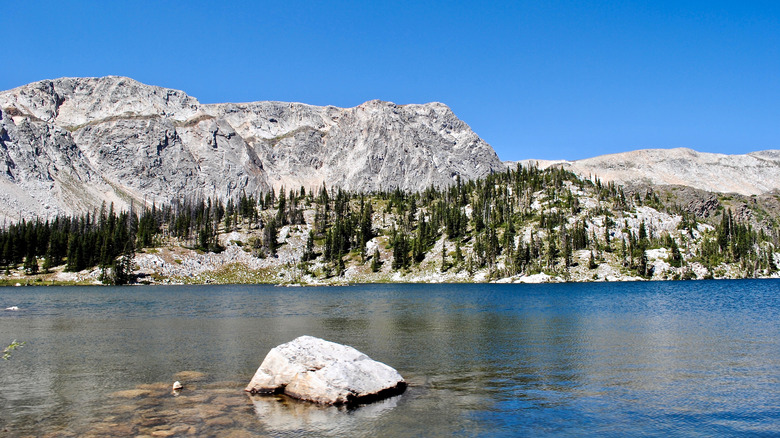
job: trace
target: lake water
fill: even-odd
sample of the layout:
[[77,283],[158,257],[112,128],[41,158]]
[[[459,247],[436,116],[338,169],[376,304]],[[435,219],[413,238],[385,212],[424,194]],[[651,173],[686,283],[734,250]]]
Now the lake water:
[[[19,306],[18,312],[0,310],[0,343],[27,342],[9,361],[0,361],[0,435],[178,435],[217,436],[447,436],[522,435],[543,436],[780,435],[780,280],[661,282],[537,285],[363,285],[345,287],[285,288],[268,286],[70,287],[0,288],[0,308]],[[281,397],[249,397],[242,390],[270,348],[306,334],[349,345],[397,369],[411,385],[403,395],[352,410],[306,404]],[[186,384],[180,396],[174,398],[169,389],[175,378]]]

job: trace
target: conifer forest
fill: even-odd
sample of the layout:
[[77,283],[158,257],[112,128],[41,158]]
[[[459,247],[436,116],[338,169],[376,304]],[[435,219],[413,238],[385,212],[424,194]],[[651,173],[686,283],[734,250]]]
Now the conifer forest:
[[[116,211],[112,204],[78,217],[37,218],[4,225],[0,231],[0,282],[88,282],[108,284],[171,282],[287,282],[309,284],[344,282],[407,281],[590,281],[771,277],[778,275],[778,219],[774,209],[762,202],[720,195],[704,209],[696,209],[696,202],[678,196],[675,188],[626,188],[594,179],[585,179],[558,168],[545,169],[521,165],[473,182],[457,179],[448,187],[431,187],[421,192],[387,191],[361,194],[323,185],[316,188],[282,188],[264,193],[244,193],[232,199],[180,199],[164,205],[135,206],[128,211]],[[200,257],[206,267],[187,273],[188,259]]]

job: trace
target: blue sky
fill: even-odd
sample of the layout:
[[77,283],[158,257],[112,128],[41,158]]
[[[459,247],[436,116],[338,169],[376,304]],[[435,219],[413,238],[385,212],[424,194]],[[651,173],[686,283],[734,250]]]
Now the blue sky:
[[706,152],[739,153],[780,147],[780,1],[627,1],[407,2],[197,1],[183,2],[29,1],[6,2],[1,10],[3,42],[0,89],[8,89],[38,80],[66,76],[124,75],[149,84],[181,89],[205,103],[236,101],[276,100],[351,107],[373,98],[403,103],[443,102],[495,148],[501,159],[575,159],[642,148],[688,147]]

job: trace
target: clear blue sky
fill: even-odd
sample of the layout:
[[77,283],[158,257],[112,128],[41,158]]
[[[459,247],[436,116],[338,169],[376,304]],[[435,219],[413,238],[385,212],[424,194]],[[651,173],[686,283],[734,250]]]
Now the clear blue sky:
[[350,107],[375,98],[400,103],[445,102],[505,159],[575,159],[642,148],[688,147],[707,152],[739,153],[780,147],[780,1],[609,1],[423,2],[177,1],[24,1],[5,2],[0,12],[3,39],[0,90],[39,80],[67,76],[125,75],[149,84],[181,89],[205,103],[236,101],[277,100]]

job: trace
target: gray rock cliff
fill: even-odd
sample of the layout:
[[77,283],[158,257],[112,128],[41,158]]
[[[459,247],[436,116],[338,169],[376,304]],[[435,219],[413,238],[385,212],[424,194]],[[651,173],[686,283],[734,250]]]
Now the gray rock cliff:
[[179,197],[217,196],[224,199],[242,192],[254,193],[284,186],[288,188],[330,186],[363,191],[399,188],[419,191],[430,185],[447,186],[459,175],[465,179],[479,178],[504,167],[493,150],[445,105],[438,103],[419,105],[401,105],[373,100],[354,108],[320,107],[296,103],[264,102],[233,104],[203,104],[181,91],[146,85],[129,78],[111,76],[100,78],[67,78],[44,80],[0,93],[3,171],[0,181],[0,215],[12,219],[68,213],[81,213],[98,208],[102,202],[113,202],[123,209],[134,203],[166,202]]
[[271,184],[277,187],[319,186],[324,182],[347,189],[362,190],[399,189],[420,190],[430,185],[445,186],[451,184],[457,175],[467,179],[479,178],[500,169],[495,152],[445,105],[438,103],[419,105],[400,105],[374,100],[354,108],[318,107],[294,103],[264,102],[237,104],[206,105],[205,110],[217,118],[226,120],[254,149],[263,162]]
[[[620,184],[672,185],[685,186],[712,192],[729,193],[736,193],[744,195],[755,195],[767,193],[780,189],[780,150],[760,151],[742,155],[731,155],[699,152],[685,148],[676,149],[648,149],[600,156],[581,160],[568,161],[523,160],[518,163],[527,165],[532,163],[544,168],[551,166],[560,166],[583,176],[597,176],[604,182],[613,181]],[[511,166],[515,166],[518,162],[507,162]]]
[[124,203],[121,194],[105,180],[91,165],[76,144],[68,131],[51,124],[32,118],[22,118],[17,125],[7,112],[0,110],[0,219],[14,221],[35,216],[44,218],[92,208],[104,201]]

